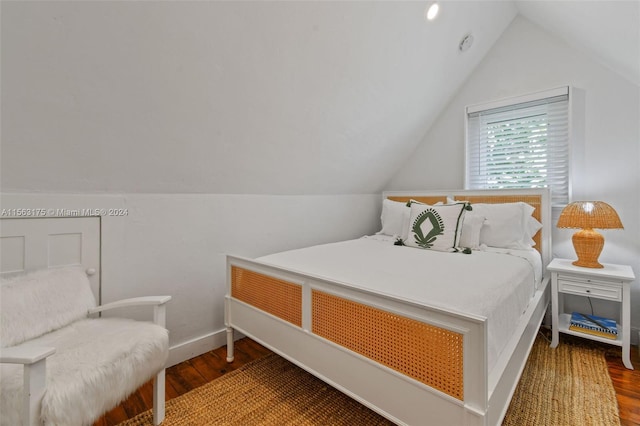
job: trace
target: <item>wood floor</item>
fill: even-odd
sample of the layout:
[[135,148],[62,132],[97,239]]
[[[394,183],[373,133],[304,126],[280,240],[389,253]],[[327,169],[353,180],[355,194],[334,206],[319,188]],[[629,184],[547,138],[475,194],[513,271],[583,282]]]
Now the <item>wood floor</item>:
[[622,363],[620,355],[622,349],[618,348],[608,350],[606,357],[610,374],[617,396],[621,422],[622,426],[636,426],[640,425],[640,352],[638,347],[631,347],[631,360],[635,370],[627,370]]
[[[240,367],[249,362],[270,353],[270,351],[252,340],[245,338],[235,343],[235,361],[229,365],[226,361],[226,347],[222,347],[167,369],[166,376],[166,394],[167,400],[183,394]],[[637,370],[629,370],[624,367],[620,358],[620,349],[612,347],[607,352],[606,357],[610,375],[616,391],[619,405],[622,426],[640,426],[640,355],[637,347],[632,347],[632,362]],[[142,387],[128,399],[96,422],[94,426],[116,425],[121,422],[138,414],[152,408],[152,385],[150,381]]]

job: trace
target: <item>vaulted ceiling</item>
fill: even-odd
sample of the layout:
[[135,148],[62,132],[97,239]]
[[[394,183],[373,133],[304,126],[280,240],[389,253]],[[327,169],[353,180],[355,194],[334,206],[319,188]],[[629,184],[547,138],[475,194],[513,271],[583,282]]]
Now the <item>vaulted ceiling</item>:
[[[602,62],[632,82],[640,86],[640,10],[638,1],[443,1],[438,19],[427,22],[423,16],[428,2],[273,2],[269,1],[151,2],[1,2],[1,59],[2,109],[1,182],[3,191],[202,193],[324,194],[379,192],[419,145],[425,132],[515,17],[521,15]],[[474,45],[464,53],[457,46],[467,34],[473,35]]]
[[587,53],[600,62],[640,87],[640,0],[617,1],[613,0],[587,1],[537,1],[515,0],[518,12],[531,21],[567,42],[574,47]]

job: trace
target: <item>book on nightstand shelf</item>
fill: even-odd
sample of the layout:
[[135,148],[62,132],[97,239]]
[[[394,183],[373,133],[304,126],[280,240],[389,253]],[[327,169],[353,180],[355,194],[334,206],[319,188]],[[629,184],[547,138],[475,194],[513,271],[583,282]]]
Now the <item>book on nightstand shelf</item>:
[[571,315],[569,329],[575,331],[594,335],[610,339],[616,339],[618,334],[617,326],[615,320],[605,318],[593,315],[582,314],[574,311]]

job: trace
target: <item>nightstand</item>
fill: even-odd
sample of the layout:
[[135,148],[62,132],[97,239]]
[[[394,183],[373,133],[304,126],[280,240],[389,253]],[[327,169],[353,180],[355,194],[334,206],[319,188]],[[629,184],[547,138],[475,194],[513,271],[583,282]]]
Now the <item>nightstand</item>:
[[[546,267],[552,274],[552,340],[551,347],[554,348],[558,345],[560,332],[622,347],[622,359],[626,368],[633,369],[630,359],[630,284],[635,278],[632,268],[625,265],[603,264],[604,268],[588,268],[573,266],[571,260],[563,259],[555,259]],[[564,312],[564,294],[569,294],[619,302],[621,306],[617,338],[614,340],[569,329],[571,314]]]

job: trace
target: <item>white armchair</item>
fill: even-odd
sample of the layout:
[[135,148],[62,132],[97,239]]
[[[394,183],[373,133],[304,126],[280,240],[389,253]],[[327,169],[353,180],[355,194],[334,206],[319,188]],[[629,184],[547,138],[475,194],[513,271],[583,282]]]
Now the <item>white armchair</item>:
[[[97,306],[84,271],[79,268],[58,268],[38,271],[1,281],[0,293],[0,425],[86,425],[92,423],[154,376],[154,424],[159,425],[164,418],[165,394],[165,365],[168,355],[168,332],[165,327],[165,305],[172,296],[140,297]],[[154,323],[120,318],[93,318],[89,316],[117,307],[149,305],[154,307]]]

